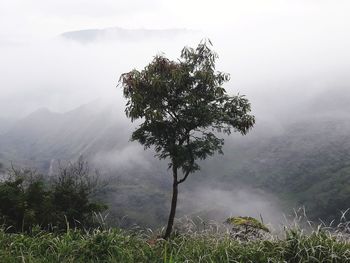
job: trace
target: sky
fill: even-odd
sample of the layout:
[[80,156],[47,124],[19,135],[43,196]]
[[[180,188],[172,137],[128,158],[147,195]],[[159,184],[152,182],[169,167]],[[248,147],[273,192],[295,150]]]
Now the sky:
[[[288,105],[288,109],[333,87],[346,86],[348,82],[347,74],[350,67],[350,19],[348,15],[350,8],[350,1],[340,0],[225,0],[209,1],[131,0],[125,1],[105,0],[0,0],[0,90],[0,118],[20,118],[40,107],[46,107],[54,111],[66,111],[100,97],[116,97],[116,102],[122,104],[120,92],[116,87],[119,75],[134,68],[140,69],[148,63],[155,54],[162,52],[174,59],[179,56],[181,48],[186,45],[194,46],[203,38],[210,38],[220,57],[218,68],[231,74],[231,83],[227,90],[244,94],[250,97],[257,112],[267,112],[279,111]],[[136,42],[126,42],[104,41],[87,45],[65,41],[58,37],[62,32],[100,28],[119,27],[130,29],[158,29],[183,28],[196,31],[196,34],[181,36],[175,39],[147,40]]]
[[283,23],[291,23],[296,25],[300,22],[306,25],[314,25],[316,30],[327,30],[335,24],[343,24],[347,16],[347,11],[350,6],[349,2],[345,0],[332,1],[328,0],[230,0],[205,1],[193,0],[189,1],[181,0],[176,1],[164,0],[130,0],[126,1],[102,0],[2,0],[0,4],[0,26],[1,38],[9,40],[28,39],[53,36],[62,32],[74,30],[115,26],[130,28],[160,28],[179,27],[217,30],[218,27],[229,28],[245,23],[251,26],[261,26],[256,23],[260,20]]

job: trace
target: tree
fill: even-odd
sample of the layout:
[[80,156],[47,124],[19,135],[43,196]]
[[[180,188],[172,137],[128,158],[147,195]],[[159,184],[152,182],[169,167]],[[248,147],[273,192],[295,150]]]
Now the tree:
[[216,137],[219,132],[230,135],[231,131],[240,132],[243,136],[252,128],[255,122],[254,116],[248,114],[251,110],[249,101],[243,95],[229,96],[222,85],[229,80],[229,74],[216,71],[215,64],[218,55],[210,49],[212,45],[210,41],[203,41],[195,48],[184,47],[178,61],[172,61],[162,55],[155,56],[152,62],[141,71],[135,70],[122,74],[119,81],[123,89],[124,96],[127,100],[125,113],[133,121],[139,118],[143,121],[132,134],[131,139],[140,143],[146,148],[154,146],[156,156],[160,159],[169,159],[169,169],[172,169],[173,181],[173,192],[170,213],[164,238],[168,239],[172,231],[176,209],[179,184],[183,183],[191,173],[199,170],[198,160],[203,160],[217,152],[222,154],[224,139]]
[[94,219],[94,213],[103,212],[108,206],[94,200],[93,195],[98,191],[100,187],[97,176],[94,177],[89,170],[88,163],[80,157],[76,162],[70,163],[65,166],[60,165],[58,173],[54,175],[50,183],[45,177],[29,169],[20,169],[12,167],[0,182],[0,225],[6,226],[8,231],[14,232],[27,231],[31,231],[32,227],[36,225],[45,230],[66,230],[68,225],[78,228],[87,228],[96,226]]
[[59,229],[64,229],[68,225],[77,228],[88,228],[94,226],[94,213],[102,212],[107,209],[106,205],[95,200],[91,197],[100,189],[98,171],[94,176],[91,172],[89,168],[88,162],[84,160],[81,155],[76,162],[69,163],[63,167],[60,163],[58,173],[54,176],[52,184],[52,204],[54,209],[52,224]]
[[42,176],[38,174],[34,171],[29,169],[18,169],[13,167],[9,170],[0,183],[0,224],[7,227],[7,231],[13,232],[24,231],[28,231],[32,225],[36,224],[40,225],[45,224],[50,213],[48,210],[47,201],[49,200],[50,192],[46,190]]

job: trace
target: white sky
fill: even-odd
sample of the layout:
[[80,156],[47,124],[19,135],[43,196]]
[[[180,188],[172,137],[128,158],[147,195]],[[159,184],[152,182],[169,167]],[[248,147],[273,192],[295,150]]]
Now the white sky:
[[350,2],[346,0],[218,0],[214,1],[196,0],[129,0],[125,1],[115,0],[0,0],[0,33],[2,38],[40,37],[44,36],[49,37],[65,31],[78,30],[88,28],[97,28],[115,26],[130,28],[158,28],[181,27],[199,29],[218,29],[218,27],[229,28],[233,26],[245,23],[259,27],[258,21],[265,20],[283,23],[288,21],[293,22],[303,21],[306,25],[313,22],[320,23],[319,27],[329,27],[338,23],[343,23],[348,16],[350,6]]
[[[121,73],[136,67],[143,67],[156,52],[163,51],[175,58],[183,46],[196,43],[197,39],[180,39],[176,42],[142,43],[134,43],[129,45],[103,44],[84,46],[63,44],[53,40],[58,35],[66,31],[94,28],[114,27],[159,29],[172,28],[183,28],[200,30],[202,36],[213,40],[215,50],[219,53],[221,69],[232,74],[232,82],[242,92],[254,98],[270,92],[296,95],[302,90],[305,95],[313,93],[334,80],[345,75],[350,68],[350,1],[344,0],[230,0],[203,1],[197,0],[130,0],[126,1],[114,0],[0,0],[0,87],[2,95],[0,99],[0,117],[13,117],[23,116],[38,107],[43,106],[60,111],[67,110],[101,95],[103,90],[114,92],[117,76]],[[317,87],[309,91],[303,87],[290,92],[290,86],[307,81],[308,87]]]

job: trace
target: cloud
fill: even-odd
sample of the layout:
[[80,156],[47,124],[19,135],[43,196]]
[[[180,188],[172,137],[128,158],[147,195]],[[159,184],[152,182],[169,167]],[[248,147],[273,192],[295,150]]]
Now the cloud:
[[[188,1],[152,1],[146,4],[140,1],[120,2],[106,0],[102,2],[96,1],[49,1],[29,1],[23,4],[19,1],[0,3],[0,21],[1,42],[0,83],[2,94],[0,101],[0,117],[22,116],[39,107],[47,107],[55,111],[65,111],[99,97],[112,97],[121,104],[119,91],[115,89],[119,75],[134,68],[143,68],[155,54],[162,52],[174,59],[178,58],[181,48],[186,45],[195,46],[202,37],[210,37],[219,56],[217,69],[231,74],[231,81],[226,87],[231,94],[239,92],[246,95],[251,100],[255,114],[273,119],[282,118],[289,119],[289,115],[300,108],[311,99],[321,93],[331,89],[341,81],[345,87],[348,83],[347,70],[350,65],[350,38],[347,33],[350,29],[350,21],[345,11],[350,3],[345,1],[278,1],[274,0],[266,1]],[[113,26],[126,26],[126,28],[141,28],[156,29],[170,27],[197,29],[203,29],[199,35],[174,39],[168,38],[158,41],[151,41],[140,40],[123,43],[103,41],[87,46],[76,45],[55,39],[48,40],[47,36],[56,36],[66,31],[94,28],[103,28]],[[123,14],[110,17],[108,14],[92,14],[95,8],[107,11],[117,9]],[[32,41],[27,41],[25,36],[33,37]],[[10,43],[22,43],[16,45]],[[9,13],[1,16],[5,12]]]
[[142,168],[143,170],[147,170],[151,168],[151,164],[147,157],[148,156],[144,153],[144,149],[140,145],[136,144],[131,144],[124,148],[113,151],[107,152],[101,152],[96,154],[92,162],[99,167],[103,167],[116,171],[122,171]]
[[283,213],[279,206],[277,200],[273,197],[256,189],[250,189],[246,186],[238,187],[234,187],[230,190],[224,190],[224,188],[205,186],[207,187],[191,189],[191,191],[185,191],[183,194],[179,195],[179,208],[183,214],[190,215],[197,215],[201,216],[208,215],[208,218],[220,222],[224,222],[228,217],[237,216],[251,216],[258,219],[263,218],[265,224],[272,224],[275,226],[283,222],[284,218]]
[[141,37],[137,41],[121,42],[116,41],[112,42],[105,41],[85,46],[58,38],[32,44],[5,47],[0,49],[0,69],[2,73],[0,77],[0,83],[2,95],[0,99],[0,117],[21,117],[40,107],[46,107],[54,111],[63,112],[74,108],[97,98],[106,97],[120,104],[124,104],[120,88],[116,88],[120,75],[135,68],[141,69],[158,53],[163,52],[167,55],[176,58],[184,45],[195,42],[191,39],[199,37],[186,35],[174,37],[170,40],[166,38],[146,40]]
[[41,13],[48,15],[71,16],[86,16],[99,17],[125,15],[132,13],[138,13],[147,11],[151,10],[160,5],[161,5],[161,1],[157,0],[151,0],[146,2],[141,0],[116,1],[112,0],[80,0],[70,1],[66,0],[56,1],[49,1],[40,0],[42,1],[32,0],[27,1],[27,7],[37,10]]

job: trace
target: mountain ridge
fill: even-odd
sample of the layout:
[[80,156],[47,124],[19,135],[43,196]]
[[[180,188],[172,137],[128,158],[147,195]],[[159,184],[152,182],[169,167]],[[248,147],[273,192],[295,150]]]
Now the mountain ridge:
[[[314,219],[329,219],[337,217],[350,201],[350,189],[345,182],[350,179],[350,117],[342,114],[338,116],[326,115],[316,115],[312,118],[305,119],[286,125],[276,133],[267,132],[274,123],[265,123],[262,118],[256,128],[244,138],[237,135],[225,138],[224,155],[217,155],[201,163],[202,170],[189,178],[185,187],[189,193],[200,187],[197,178],[202,179],[200,185],[209,185],[226,193],[235,192],[240,184],[269,193],[287,203],[286,208],[304,206],[310,210],[310,216]],[[143,201],[152,196],[161,202],[168,196],[164,193],[170,186],[166,171],[167,164],[154,158],[152,150],[144,152],[140,145],[129,141],[134,125],[120,115],[120,106],[116,104],[105,104],[101,101],[94,101],[65,113],[54,113],[46,109],[42,109],[31,114],[18,122],[6,133],[0,135],[0,161],[6,165],[12,161],[21,166],[37,167],[39,171],[46,173],[52,169],[54,160],[73,160],[82,155],[96,168],[117,178],[126,187],[117,187],[119,194],[112,194],[111,201],[118,203],[119,208],[127,214],[135,215],[136,211],[124,206],[127,200],[138,207],[138,217],[146,208],[155,212],[149,216],[149,222],[155,220],[154,215],[164,214],[156,209],[164,209],[163,205],[153,208]],[[111,194],[116,190],[111,184]],[[133,186],[132,190],[126,186]]]
[[93,29],[89,29],[70,31],[62,33],[60,36],[68,40],[72,40],[84,44],[102,41],[116,41],[129,42],[138,41],[146,39],[161,39],[168,38],[173,39],[177,37],[183,35],[192,34],[198,31],[191,30],[184,28],[155,29],[145,29],[141,28],[137,29],[127,29],[119,27],[108,27],[110,28]]

